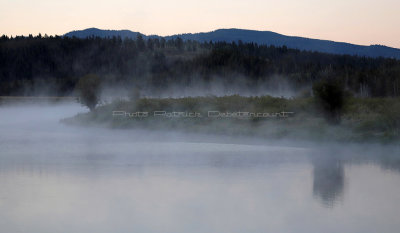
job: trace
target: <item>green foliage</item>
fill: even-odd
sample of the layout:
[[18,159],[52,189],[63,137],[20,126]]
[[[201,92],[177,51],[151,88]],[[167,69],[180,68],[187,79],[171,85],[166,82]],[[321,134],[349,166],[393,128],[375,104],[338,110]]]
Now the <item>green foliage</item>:
[[99,77],[97,75],[93,74],[89,74],[80,78],[77,85],[77,89],[79,93],[79,97],[81,104],[82,104],[87,107],[92,111],[94,110],[99,101],[100,89],[100,85],[101,81]]
[[390,136],[399,138],[400,134],[400,102],[399,100],[393,103],[386,103],[383,105],[384,111],[381,117],[383,117],[381,119],[384,123],[384,131],[387,131]]

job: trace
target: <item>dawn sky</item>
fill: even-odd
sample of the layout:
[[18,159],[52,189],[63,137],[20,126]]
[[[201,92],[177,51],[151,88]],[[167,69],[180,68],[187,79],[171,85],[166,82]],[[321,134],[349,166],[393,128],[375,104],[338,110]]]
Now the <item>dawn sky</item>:
[[70,0],[66,1],[54,0],[0,0],[0,34],[14,35],[43,34],[56,34],[61,35],[72,30],[78,30],[93,27],[104,29],[127,29],[149,34],[167,35],[192,32],[204,32],[222,28],[236,28],[273,31],[281,34],[333,40],[365,45],[374,44],[382,44],[394,47],[400,48],[400,0],[392,0],[280,0],[204,0],[200,1],[186,0],[173,0],[169,1],[161,0]]

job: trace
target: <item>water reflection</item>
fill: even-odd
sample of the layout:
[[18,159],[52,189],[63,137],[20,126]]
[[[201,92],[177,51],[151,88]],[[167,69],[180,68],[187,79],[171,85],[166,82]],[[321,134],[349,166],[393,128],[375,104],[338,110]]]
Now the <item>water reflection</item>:
[[[333,145],[329,147],[319,146],[299,147],[268,145],[264,142],[254,145],[224,139],[207,137],[193,138],[187,134],[151,133],[143,131],[69,128],[58,124],[58,119],[66,115],[65,108],[57,109],[55,116],[51,115],[55,108],[41,108],[47,118],[39,114],[29,114],[34,120],[19,119],[27,109],[14,109],[7,117],[7,112],[0,112],[0,223],[0,231],[9,233],[20,232],[40,233],[47,232],[146,232],[277,232],[325,232],[396,232],[400,227],[398,219],[400,212],[400,150],[366,146],[342,147]],[[70,114],[75,114],[76,109],[70,108]],[[28,112],[36,112],[32,106]]]
[[318,158],[320,159],[314,158],[312,162],[313,166],[313,195],[321,200],[324,205],[332,208],[338,199],[342,198],[344,188],[345,180],[345,176],[343,163],[337,158],[327,156],[329,157]]

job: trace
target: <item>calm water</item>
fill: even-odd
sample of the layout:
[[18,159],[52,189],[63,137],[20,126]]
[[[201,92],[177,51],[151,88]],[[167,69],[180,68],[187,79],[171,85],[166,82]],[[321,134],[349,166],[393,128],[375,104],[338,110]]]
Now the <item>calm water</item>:
[[328,145],[320,146],[287,146],[295,143],[255,142],[241,139],[179,134],[170,132],[154,132],[71,127],[60,124],[58,120],[86,110],[74,104],[59,106],[34,106],[0,107],[0,232],[60,233],[89,232],[219,232],[325,232],[400,232],[400,156],[397,149],[389,147]]

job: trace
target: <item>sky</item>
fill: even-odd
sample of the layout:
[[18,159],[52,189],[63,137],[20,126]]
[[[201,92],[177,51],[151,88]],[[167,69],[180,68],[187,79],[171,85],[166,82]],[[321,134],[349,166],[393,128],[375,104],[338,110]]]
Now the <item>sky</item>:
[[147,34],[168,35],[184,33],[206,32],[222,28],[236,28],[266,31],[272,31],[286,35],[299,36],[321,39],[325,39],[364,45],[379,44],[400,48],[400,0],[271,0],[154,0],[69,0],[65,1],[57,0],[0,0],[0,34],[13,35],[43,34],[54,35],[61,35],[73,30],[79,30],[92,27],[103,29],[126,29]]

